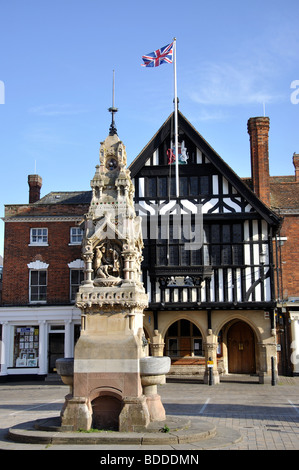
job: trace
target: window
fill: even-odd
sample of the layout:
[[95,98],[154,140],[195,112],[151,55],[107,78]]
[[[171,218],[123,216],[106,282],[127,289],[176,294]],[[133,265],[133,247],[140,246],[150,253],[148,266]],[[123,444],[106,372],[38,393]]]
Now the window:
[[71,269],[70,272],[70,299],[71,301],[75,301],[76,294],[78,290],[78,289],[82,282],[84,278],[84,271],[81,269]]
[[73,244],[81,244],[83,237],[83,231],[81,228],[77,227],[72,227],[70,230],[70,243]]
[[235,223],[237,224],[214,224],[210,226],[205,226],[204,229],[207,236],[207,241],[210,252],[210,256],[211,264],[215,266],[220,265],[243,265],[243,245],[242,224]]
[[168,355],[173,356],[178,356],[178,342],[177,338],[169,338],[167,344],[168,342]]
[[[195,225],[194,219],[192,214],[192,219],[184,219],[185,215],[179,216],[170,215],[168,225],[158,226],[158,233],[159,237],[156,246],[156,259],[151,261],[160,266],[179,266],[202,265],[202,239],[205,239],[200,225]],[[161,225],[162,223],[162,216],[161,218]]]
[[46,302],[47,286],[47,271],[45,270],[31,270],[30,273],[30,289],[29,298],[30,302]]
[[157,193],[157,183],[156,178],[151,177],[153,178],[147,178],[147,193],[146,195],[150,197],[156,197]]
[[39,326],[19,326],[14,328],[14,342],[13,363],[13,367],[38,367],[39,343]]
[[167,178],[165,177],[159,177],[158,180],[158,196],[163,197],[167,197]]
[[186,357],[203,356],[204,354],[202,338],[202,334],[197,326],[188,320],[184,319],[181,319],[172,324],[168,329],[166,336],[167,355],[172,356],[182,357]]
[[30,244],[33,245],[44,245],[48,244],[48,229],[46,228],[31,228],[30,231]]

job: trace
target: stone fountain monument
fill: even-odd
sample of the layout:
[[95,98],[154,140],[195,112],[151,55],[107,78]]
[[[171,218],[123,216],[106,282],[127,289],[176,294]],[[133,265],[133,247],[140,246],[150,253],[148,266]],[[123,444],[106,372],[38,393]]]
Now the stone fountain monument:
[[61,412],[61,422],[64,429],[74,430],[95,428],[117,430],[123,432],[138,432],[146,429],[150,422],[165,420],[165,411],[157,391],[157,384],[162,383],[164,378],[170,367],[170,358],[148,356],[148,347],[143,331],[143,312],[148,304],[148,298],[141,280],[141,267],[143,242],[140,217],[136,216],[133,200],[134,189],[126,163],[126,148],[118,137],[114,123],[114,114],[117,108],[110,108],[112,119],[109,135],[100,145],[100,162],[91,181],[92,197],[88,213],[84,216],[84,237],[82,247],[82,256],[85,263],[85,278],[77,293],[76,304],[81,309],[81,335],[75,347],[74,359],[64,359],[57,361],[57,369],[64,381],[70,385],[70,392],[66,397],[64,406]]

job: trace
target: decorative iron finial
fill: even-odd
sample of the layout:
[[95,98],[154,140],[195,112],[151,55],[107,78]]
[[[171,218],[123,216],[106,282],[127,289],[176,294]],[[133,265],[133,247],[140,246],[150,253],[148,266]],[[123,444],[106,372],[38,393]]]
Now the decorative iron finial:
[[112,120],[109,131],[109,135],[112,136],[116,134],[117,134],[117,130],[115,126],[114,115],[118,110],[118,108],[116,108],[114,103],[115,97],[115,72],[113,69],[113,80],[112,99],[112,107],[109,108],[108,111],[111,112],[112,118]]

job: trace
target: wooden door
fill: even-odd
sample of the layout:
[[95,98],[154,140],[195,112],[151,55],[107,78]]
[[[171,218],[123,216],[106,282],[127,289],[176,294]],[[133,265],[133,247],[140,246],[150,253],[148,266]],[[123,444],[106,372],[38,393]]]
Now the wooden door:
[[184,357],[187,356],[191,356],[191,338],[185,338],[181,337],[180,340],[180,356]]
[[49,373],[56,372],[56,360],[64,357],[64,333],[58,333],[54,332],[49,334],[48,359],[48,369]]
[[240,321],[231,326],[228,332],[228,369],[229,373],[233,373],[248,374],[255,373],[256,369],[255,360],[255,354],[254,335],[252,330],[249,325],[244,322]]

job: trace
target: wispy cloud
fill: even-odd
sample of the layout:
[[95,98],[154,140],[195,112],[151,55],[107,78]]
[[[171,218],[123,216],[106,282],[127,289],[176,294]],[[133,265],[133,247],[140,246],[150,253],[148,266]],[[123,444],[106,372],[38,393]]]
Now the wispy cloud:
[[206,107],[200,107],[200,108],[196,114],[194,121],[225,121],[230,117],[230,113],[225,110],[214,107],[208,106],[204,106]]
[[52,146],[73,145],[77,144],[76,140],[73,136],[68,133],[65,135],[58,126],[50,124],[51,125],[46,125],[42,123],[31,123],[27,125],[27,128],[23,131],[22,135],[25,140],[30,143],[31,146]]
[[189,86],[189,98],[195,102],[207,106],[229,107],[262,103],[273,103],[282,98],[274,89],[273,91],[268,69],[262,64],[250,64],[245,61],[238,63],[207,63],[203,65],[196,75],[196,82]]
[[71,115],[75,115],[87,112],[87,109],[74,107],[73,105],[67,104],[49,104],[47,105],[43,105],[30,108],[29,111],[32,115],[33,114],[40,116],[55,116]]

